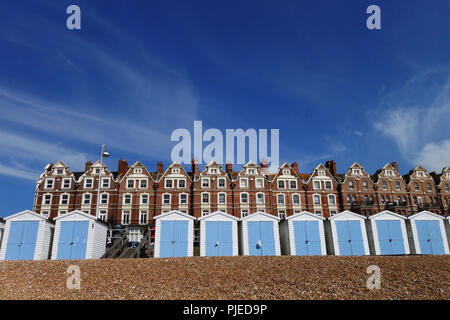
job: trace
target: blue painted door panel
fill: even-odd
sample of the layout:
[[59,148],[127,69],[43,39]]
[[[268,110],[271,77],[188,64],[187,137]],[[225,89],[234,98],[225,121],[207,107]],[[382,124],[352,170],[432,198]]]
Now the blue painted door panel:
[[249,255],[262,255],[262,246],[258,245],[261,240],[261,231],[260,222],[249,222],[247,223],[248,233],[248,237]]
[[39,221],[14,221],[11,222],[7,246],[6,251],[5,260],[31,260],[34,258],[37,236],[39,225]]
[[321,255],[321,244],[319,230],[319,225],[317,221],[294,221],[293,225],[294,229],[295,246],[296,250],[296,255]]
[[364,247],[360,221],[347,220],[345,221],[336,221],[336,226],[338,238],[338,243],[341,255],[364,255]]
[[233,248],[232,227],[232,222],[230,221],[219,221],[218,223],[219,241],[219,255],[222,256],[229,256],[233,255]]
[[182,257],[187,256],[188,240],[188,221],[171,221],[167,220],[165,221],[161,221],[160,248],[160,257]]
[[252,221],[247,223],[248,231],[248,235],[249,255],[275,255],[275,243],[273,227],[273,222],[269,221]]
[[433,220],[417,220],[416,223],[417,232],[419,240],[419,244],[421,249],[421,254],[445,254],[443,243],[443,239],[441,233],[439,221]]
[[338,242],[339,247],[340,251],[340,255],[352,255],[350,240],[348,226],[347,221],[336,221],[336,227]]
[[71,257],[72,250],[73,244],[72,244],[74,228],[74,223],[76,222],[68,221],[63,221],[60,225],[60,233],[59,238],[57,255],[57,259],[70,259]]
[[380,252],[382,255],[405,254],[404,242],[401,227],[401,222],[397,220],[377,220],[376,224],[378,232],[378,237],[380,248]]
[[39,221],[33,221],[31,222],[26,222],[24,225],[23,239],[20,251],[19,260],[33,260],[34,256],[39,225]]
[[87,221],[79,221],[75,223],[73,234],[73,246],[71,255],[71,259],[84,259],[86,258],[86,254],[87,240],[89,228],[89,222]]
[[261,228],[262,250],[262,255],[275,255],[275,243],[273,222],[267,221],[262,221],[261,223],[260,221]]
[[174,241],[173,239],[174,227],[174,221],[161,221],[160,240],[160,257],[172,257],[173,255],[172,241]]
[[218,239],[218,225],[217,221],[209,221],[205,222],[205,255],[208,256],[217,256],[219,253],[218,245],[216,244],[219,240]]

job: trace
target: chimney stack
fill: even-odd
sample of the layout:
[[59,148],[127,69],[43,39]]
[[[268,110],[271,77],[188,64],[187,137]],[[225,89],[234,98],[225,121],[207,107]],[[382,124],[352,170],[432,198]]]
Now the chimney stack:
[[193,175],[198,175],[198,159],[192,159],[191,162],[191,167],[192,165],[191,170]]
[[85,172],[87,172],[92,165],[93,163],[90,161],[86,161],[85,166]]
[[157,164],[157,173],[158,173],[162,174],[164,171],[164,167],[162,162],[160,161],[158,161]]
[[266,175],[268,175],[268,163],[266,159],[263,159],[261,162],[261,168],[262,172]]
[[128,169],[128,164],[126,160],[120,159],[119,158],[118,165],[118,176],[126,174],[129,168]]
[[396,162],[392,162],[391,164],[395,169],[398,173],[399,172],[399,168],[397,163]]
[[299,172],[298,163],[297,162],[293,162],[295,163],[291,163],[293,164],[291,165],[296,173],[298,174]]
[[326,162],[325,166],[329,169],[330,173],[334,176],[337,176],[336,164],[334,160],[330,160]]
[[226,171],[227,173],[231,173],[233,169],[232,168],[232,164],[229,160],[226,164]]

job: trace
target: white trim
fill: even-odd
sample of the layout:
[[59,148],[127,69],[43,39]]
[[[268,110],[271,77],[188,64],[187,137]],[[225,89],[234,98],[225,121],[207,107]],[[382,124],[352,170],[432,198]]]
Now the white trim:
[[388,210],[383,211],[369,217],[369,220],[371,224],[372,230],[372,234],[374,242],[375,250],[376,255],[381,255],[380,245],[379,243],[378,232],[376,222],[378,220],[389,220],[400,221],[402,235],[405,253],[406,254],[410,254],[410,249],[408,241],[408,237],[405,223],[406,217],[393,212]]

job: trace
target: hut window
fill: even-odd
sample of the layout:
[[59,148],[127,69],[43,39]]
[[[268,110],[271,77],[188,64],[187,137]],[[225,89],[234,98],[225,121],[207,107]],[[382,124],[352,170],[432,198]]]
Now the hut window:
[[218,203],[221,204],[222,204],[226,203],[226,195],[223,193],[219,193],[218,198]]
[[180,194],[180,204],[187,204],[187,194]]

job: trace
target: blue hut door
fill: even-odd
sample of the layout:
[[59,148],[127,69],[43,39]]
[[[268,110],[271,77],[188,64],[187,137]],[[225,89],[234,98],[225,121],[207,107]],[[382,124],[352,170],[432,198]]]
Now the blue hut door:
[[37,236],[39,225],[39,221],[14,221],[11,222],[7,246],[6,251],[5,260],[31,260],[34,258]]
[[439,221],[435,220],[417,220],[416,223],[417,232],[419,240],[420,249],[422,254],[443,254],[445,253],[443,244],[443,240],[440,228]]
[[401,222],[397,220],[377,220],[376,224],[378,232],[378,238],[380,249],[380,254],[385,255],[405,254],[405,250],[401,227]]
[[166,221],[161,221],[160,240],[160,257],[182,257],[187,256],[188,240],[188,221],[164,220]]
[[88,235],[89,225],[89,221],[62,221],[60,227],[60,232],[58,246],[57,259],[82,259],[86,258],[87,239]]
[[232,221],[206,221],[205,224],[205,256],[230,256],[233,254],[232,249]]
[[294,231],[295,246],[296,250],[296,255],[321,255],[322,252],[321,247],[321,242],[319,232],[319,225],[317,221],[294,221],[293,225]]
[[248,235],[249,255],[275,255],[275,243],[273,227],[273,222],[269,221],[252,221],[247,223]]
[[341,255],[365,255],[364,247],[360,221],[350,220],[344,221],[336,221],[336,226],[338,238],[338,243]]

